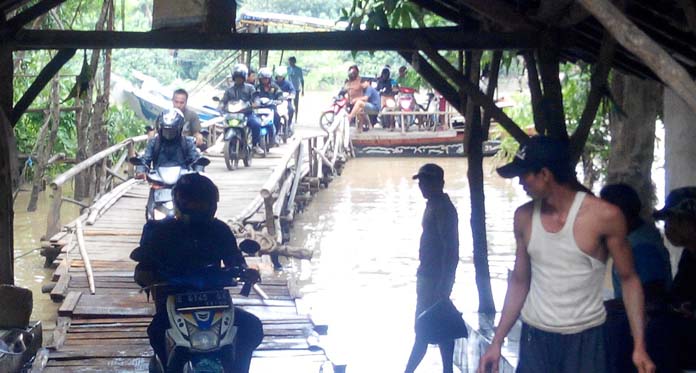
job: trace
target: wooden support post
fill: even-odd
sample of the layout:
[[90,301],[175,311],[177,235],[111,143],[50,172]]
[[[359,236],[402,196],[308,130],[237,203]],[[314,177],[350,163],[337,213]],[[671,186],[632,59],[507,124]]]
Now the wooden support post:
[[0,31],[0,39],[8,35],[6,34],[12,34],[18,31],[27,24],[46,13],[55,7],[66,1],[64,0],[44,0],[37,3],[31,7],[23,11],[5,23]]
[[[135,148],[135,144],[136,143],[132,142],[127,145],[127,156],[128,160],[136,155]],[[128,162],[127,171],[127,173],[129,177],[130,178],[134,177],[134,174],[135,166]]]
[[48,239],[60,231],[61,227],[60,219],[62,202],[63,202],[62,193],[62,184],[53,188],[51,195],[51,199],[49,211],[47,217],[47,224],[46,233],[43,239]]
[[545,120],[547,134],[551,137],[562,140],[568,140],[563,104],[563,99],[559,71],[560,56],[559,53],[559,45],[554,35],[549,32],[543,38],[543,44],[539,51],[539,68],[543,89],[543,98],[541,104],[542,114]]
[[681,65],[657,43],[638,27],[623,13],[608,0],[578,0],[580,4],[591,13],[620,44],[629,51],[637,56],[667,85],[671,88],[682,98],[692,111],[696,112],[696,84],[685,68]]
[[300,180],[302,177],[302,168],[304,161],[305,152],[307,148],[303,140],[300,144],[297,154],[295,162],[295,171],[293,183],[290,192],[288,200],[287,212],[288,220],[292,221],[294,216],[295,204],[295,199]]
[[12,49],[0,42],[0,284],[14,285],[14,247],[13,224],[14,215],[13,202],[13,156],[16,152],[12,127],[7,116],[12,106],[13,94],[13,72]]

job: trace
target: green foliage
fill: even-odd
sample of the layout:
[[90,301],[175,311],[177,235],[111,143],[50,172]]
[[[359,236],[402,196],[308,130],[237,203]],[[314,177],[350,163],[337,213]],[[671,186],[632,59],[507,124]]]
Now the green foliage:
[[107,114],[107,118],[106,122],[108,127],[109,143],[112,144],[118,143],[128,138],[143,134],[146,126],[147,122],[137,117],[135,113],[129,108],[124,106],[120,107],[111,106]]
[[340,10],[345,7],[349,6],[351,0],[336,0],[328,2],[324,0],[294,0],[290,1],[284,0],[263,0],[245,1],[241,2],[238,0],[238,4],[241,3],[240,11],[261,11],[302,16],[306,16],[327,19],[337,19],[340,14]]

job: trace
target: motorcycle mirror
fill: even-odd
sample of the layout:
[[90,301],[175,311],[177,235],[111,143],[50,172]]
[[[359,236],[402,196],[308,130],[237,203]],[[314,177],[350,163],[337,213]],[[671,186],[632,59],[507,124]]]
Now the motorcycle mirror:
[[213,101],[218,102],[220,101],[220,98],[217,96],[213,96],[212,99]]
[[200,158],[194,162],[194,165],[201,166],[207,166],[210,164],[210,160],[208,158],[202,157]]
[[136,166],[140,165],[144,165],[144,161],[138,157],[131,157],[127,160],[133,165],[137,165]]
[[257,241],[249,239],[244,239],[239,245],[240,250],[245,253],[252,255],[257,253],[261,249],[260,245]]

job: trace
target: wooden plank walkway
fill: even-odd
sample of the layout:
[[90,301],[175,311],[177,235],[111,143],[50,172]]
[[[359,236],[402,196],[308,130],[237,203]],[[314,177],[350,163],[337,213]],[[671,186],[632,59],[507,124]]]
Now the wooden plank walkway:
[[[69,251],[77,243],[67,235],[58,235],[65,250],[58,258],[59,264],[53,278],[58,282],[50,295],[56,300],[64,298],[59,310],[57,324],[45,372],[147,371],[149,358],[153,354],[145,331],[155,308],[133,281],[134,262],[129,259],[130,252],[138,245],[142,227],[145,222],[144,209],[149,189],[147,183],[136,184],[93,224],[84,226],[84,237],[95,279],[96,294],[90,294],[83,261],[76,250]],[[251,265],[257,264],[262,270],[262,286],[271,299],[263,300],[254,292],[247,298],[237,296],[239,288],[231,290],[235,304],[257,315],[263,321],[265,337],[252,362],[252,372],[318,372],[327,361],[326,353],[312,342],[316,340],[314,326],[308,316],[299,313],[286,279],[273,274],[268,258],[248,258]],[[262,187],[289,149],[288,145],[273,149],[268,158],[254,158],[252,167],[228,172],[222,158],[212,157],[206,173],[218,186],[221,195],[217,216],[224,221],[235,219],[258,195]]]

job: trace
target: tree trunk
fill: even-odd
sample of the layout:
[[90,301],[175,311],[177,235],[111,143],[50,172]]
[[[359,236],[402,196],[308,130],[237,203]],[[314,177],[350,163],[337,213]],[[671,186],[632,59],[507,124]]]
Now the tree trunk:
[[[57,77],[52,80],[51,95],[51,107],[49,112],[50,118],[47,122],[48,126],[43,127],[38,136],[36,150],[34,153],[36,157],[36,166],[33,178],[32,189],[30,199],[27,207],[27,211],[32,212],[37,209],[37,205],[38,197],[43,185],[43,179],[47,171],[48,165],[47,163],[52,154],[60,122],[60,111],[59,82]],[[50,125],[50,131],[45,129]]]
[[654,157],[655,123],[662,106],[662,87],[659,83],[637,78],[614,71],[611,86],[612,94],[625,116],[613,110],[610,115],[609,127],[611,138],[607,176],[607,184],[614,183],[625,183],[633,187],[639,194],[643,207],[641,214],[644,218],[649,218],[655,203],[655,187],[652,182],[651,169]]
[[[473,103],[473,100],[467,100],[466,112],[466,121],[469,134],[468,139],[468,169],[467,173],[469,184],[471,204],[471,216],[470,220],[473,242],[473,252],[477,286],[479,297],[479,313],[495,313],[495,305],[493,301],[488,260],[485,212],[485,203],[482,148],[484,137],[481,120],[481,108]],[[476,51],[467,55],[466,63],[470,81],[477,84],[480,74],[480,67],[481,51]]]

